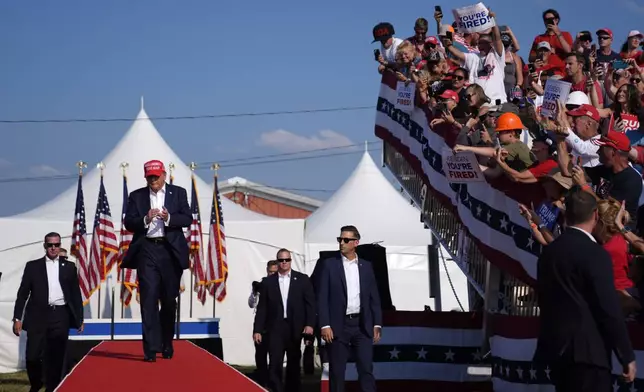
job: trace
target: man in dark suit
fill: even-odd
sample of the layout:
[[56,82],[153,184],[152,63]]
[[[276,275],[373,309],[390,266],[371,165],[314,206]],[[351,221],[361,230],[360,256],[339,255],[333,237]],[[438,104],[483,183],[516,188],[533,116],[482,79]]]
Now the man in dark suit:
[[343,392],[346,367],[350,352],[350,348],[354,350],[360,387],[362,392],[371,392],[376,391],[372,360],[373,354],[373,344],[380,340],[382,320],[381,306],[376,279],[370,261],[358,259],[356,251],[361,236],[355,226],[343,226],[338,240],[341,256],[323,261],[317,292],[319,325],[321,325],[321,334],[328,347],[330,392]]
[[[262,339],[264,343],[260,342],[260,343],[255,342],[256,381],[256,382],[262,386],[267,386],[268,380],[268,363],[267,359],[268,351],[268,337],[265,330],[262,334]],[[260,282],[252,281],[252,291],[248,301],[249,307],[256,309],[263,286],[267,278],[268,277],[277,273],[279,264],[276,260],[269,260],[266,269],[267,276],[262,278]]]
[[[123,268],[136,269],[138,274],[142,322],[144,361],[149,362],[156,362],[156,353],[161,352],[164,359],[171,359],[173,355],[173,341],[177,305],[176,300],[180,290],[180,281],[183,270],[189,268],[189,250],[182,228],[191,226],[192,220],[191,212],[187,199],[187,193],[184,188],[166,183],[166,171],[163,163],[154,159],[144,164],[145,176],[148,186],[131,192],[128,199],[127,212],[124,221],[125,227],[134,234],[132,241],[122,263]],[[162,307],[159,311],[159,301]]]
[[59,255],[61,240],[60,234],[52,232],[46,235],[44,240],[45,256],[28,262],[25,267],[14,308],[13,331],[17,337],[23,329],[27,332],[26,363],[27,371],[31,386],[30,392],[37,392],[43,385],[43,364],[45,372],[45,386],[47,392],[53,392],[60,382],[64,371],[63,366],[70,327],[83,331],[83,306],[76,266]]
[[614,285],[611,258],[601,245],[597,244],[592,234],[598,219],[597,202],[593,195],[582,190],[575,190],[565,200],[565,216],[568,228],[544,250],[538,260],[537,282],[538,302],[540,309],[540,331],[534,361],[552,368],[552,380],[557,391],[573,391],[578,392],[611,390],[611,353],[614,352],[623,369],[623,377],[628,383],[635,379],[635,359]]
[[[312,285],[307,275],[291,269],[291,253],[285,249],[280,249],[277,254],[277,261],[279,262],[278,273],[265,278],[261,288],[253,330],[255,343],[264,343],[262,333],[266,333],[269,337],[268,341],[269,363],[269,385],[273,392],[299,392],[301,384],[300,370],[301,344],[303,335],[312,335],[315,321],[315,297]],[[285,387],[282,383],[283,358],[286,352],[287,358],[286,378]]]

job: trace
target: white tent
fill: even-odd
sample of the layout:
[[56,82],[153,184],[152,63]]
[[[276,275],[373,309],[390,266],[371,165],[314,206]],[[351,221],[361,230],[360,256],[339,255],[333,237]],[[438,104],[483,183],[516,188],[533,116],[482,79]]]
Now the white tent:
[[[419,211],[394,188],[375,164],[369,153],[366,150],[361,160],[351,175],[326,203],[306,219],[304,239],[306,246],[307,273],[311,273],[319,256],[319,251],[339,249],[335,239],[340,233],[339,229],[346,225],[355,225],[361,233],[361,244],[379,243],[386,248],[390,288],[393,304],[397,310],[423,310],[425,304],[434,307],[433,299],[429,299],[428,246],[431,242],[431,232],[425,229],[419,218]],[[459,299],[467,311],[467,278],[453,260],[447,260],[447,271],[440,263],[442,310],[458,309],[458,303],[447,280],[449,274]]]
[[[222,196],[223,217],[226,228],[229,275],[226,300],[216,304],[216,317],[221,318],[220,333],[223,340],[225,360],[233,364],[250,365],[254,363],[254,349],[252,341],[253,311],[248,308],[247,301],[251,288],[251,282],[264,276],[266,261],[274,258],[277,250],[282,247],[294,250],[295,265],[303,265],[303,220],[282,220],[251,212]],[[45,233],[55,231],[62,235],[64,247],[69,248],[76,194],[76,184],[57,197],[41,206],[20,215],[0,219],[0,254],[2,277],[0,284],[0,324],[6,326],[0,329],[0,372],[13,371],[23,367],[24,346],[19,351],[19,344],[24,344],[24,338],[20,340],[11,334],[10,328],[16,294],[26,261],[43,256],[42,240]],[[143,163],[151,159],[161,159],[168,169],[170,163],[175,164],[174,183],[190,191],[191,170],[165,143],[142,107],[137,118],[119,143],[104,159],[104,181],[117,234],[120,229],[121,214],[123,199],[121,162],[127,162],[128,191],[144,186]],[[83,185],[88,235],[92,231],[101,171],[91,167],[83,177]],[[119,290],[115,268],[101,288],[101,315],[98,314],[99,294],[93,294],[85,316],[107,317],[105,310],[111,307],[108,294],[113,286]],[[208,226],[213,186],[196,177],[205,242],[207,245],[209,231]],[[190,296],[193,297],[193,317],[212,317],[213,307],[211,296],[203,307],[189,288],[182,295],[182,317],[190,317]],[[125,318],[141,318],[137,302],[132,300],[132,307],[123,313]],[[121,317],[121,303],[116,300],[116,318]],[[189,271],[184,271],[184,282],[189,287],[190,277]]]

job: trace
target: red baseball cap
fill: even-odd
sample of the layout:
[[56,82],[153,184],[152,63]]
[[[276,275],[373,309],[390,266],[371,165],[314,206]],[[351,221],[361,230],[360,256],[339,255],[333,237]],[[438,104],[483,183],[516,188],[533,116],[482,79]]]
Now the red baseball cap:
[[592,143],[599,146],[606,146],[611,147],[624,152],[630,152],[631,148],[630,140],[626,134],[621,132],[613,131],[609,131],[607,135],[603,136],[599,139],[592,139]]
[[597,29],[596,33],[598,36],[603,32],[609,35],[611,39],[613,38],[613,34],[612,30],[611,30],[607,28],[602,28],[598,30]]
[[158,160],[153,160],[146,162],[144,165],[144,175],[145,177],[152,176],[160,176],[165,173],[165,168],[163,162],[162,162]]
[[599,122],[601,118],[599,113],[595,107],[587,104],[584,104],[573,110],[567,112],[568,115],[575,117],[587,116],[594,120]]
[[446,90],[438,97],[445,99],[451,99],[455,101],[457,104],[459,101],[459,97],[457,93],[455,91],[451,90]]
[[437,38],[433,36],[428,36],[425,41],[424,44],[424,45],[428,44],[432,44],[436,46],[440,45],[439,44],[439,42]]

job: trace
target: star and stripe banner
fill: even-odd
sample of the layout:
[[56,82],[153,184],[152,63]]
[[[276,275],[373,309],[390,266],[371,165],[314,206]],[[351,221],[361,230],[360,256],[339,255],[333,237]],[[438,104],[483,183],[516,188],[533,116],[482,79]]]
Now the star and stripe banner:
[[90,289],[93,291],[100,287],[102,281],[104,281],[107,275],[118,258],[119,248],[112,220],[111,213],[106,191],[104,185],[103,177],[101,174],[99,192],[94,220],[94,226],[92,236],[92,240],[89,255],[89,269]]
[[90,286],[90,277],[88,261],[87,231],[86,228],[86,215],[83,190],[82,185],[82,174],[79,174],[75,207],[70,254],[76,258],[77,264],[78,276],[83,305],[87,304],[92,293]]
[[226,296],[226,283],[228,275],[227,259],[225,230],[224,225],[221,200],[218,185],[218,179],[216,174],[214,180],[213,202],[212,200],[210,223],[209,233],[208,254],[205,271],[206,282],[212,295],[220,302],[224,300]]
[[197,294],[197,299],[204,305],[207,295],[206,279],[203,264],[203,237],[199,203],[196,185],[196,178],[194,174],[192,175],[191,206],[192,222],[186,234],[189,247],[191,267],[194,278],[194,290]]
[[[489,373],[479,370],[485,367],[483,356],[480,348],[484,338],[481,315],[468,312],[424,312],[396,311],[383,314],[382,338],[378,344],[374,345],[373,364],[374,374],[379,392],[419,391],[488,392],[492,391]],[[347,391],[359,391],[358,377],[354,359],[350,358],[345,375]],[[321,384],[321,392],[329,392],[328,364],[324,363]]]
[[[551,379],[551,369],[547,366],[538,366],[532,362],[537,343],[538,329],[538,318],[528,317],[512,316],[497,314],[493,318],[490,342],[492,370],[492,380],[495,392],[555,392]],[[629,392],[644,391],[644,375],[638,373],[634,383],[628,384],[621,381],[618,377],[621,372],[621,367],[613,353],[613,392]],[[644,337],[638,329],[638,324],[627,323],[630,337],[636,357],[636,362],[641,364],[644,360]]]
[[536,198],[540,193],[531,191],[530,184],[522,184],[520,190],[501,180],[496,185],[485,182],[462,184],[450,183],[445,176],[442,166],[442,151],[453,146],[455,134],[444,127],[430,128],[431,111],[415,108],[409,113],[396,108],[396,76],[388,72],[383,75],[377,106],[375,134],[402,154],[435,197],[441,201],[446,207],[451,209],[469,231],[475,243],[488,260],[495,264],[502,270],[530,284],[534,284],[536,277],[536,262],[542,247],[534,241],[526,221],[519,212],[517,199],[529,205],[531,201],[524,198]]
[[119,272],[118,276],[121,281],[121,291],[120,296],[124,306],[126,307],[130,305],[131,300],[134,295],[134,291],[138,286],[137,273],[135,269],[120,269],[120,265],[128,249],[133,237],[133,233],[127,230],[124,223],[126,214],[129,195],[127,183],[127,177],[123,174],[123,197],[121,221],[120,241],[118,257]]

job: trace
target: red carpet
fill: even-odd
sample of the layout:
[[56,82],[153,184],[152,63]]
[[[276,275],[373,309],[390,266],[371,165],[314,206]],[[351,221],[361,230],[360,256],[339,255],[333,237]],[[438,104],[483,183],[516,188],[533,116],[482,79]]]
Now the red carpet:
[[259,392],[265,390],[245,376],[206,351],[187,341],[174,341],[174,359],[166,360],[159,355],[155,363],[143,363],[142,345],[141,341],[105,341],[94,348],[88,353],[62,382],[56,392],[112,392],[117,391],[140,392],[187,391],[210,390],[244,392]]

